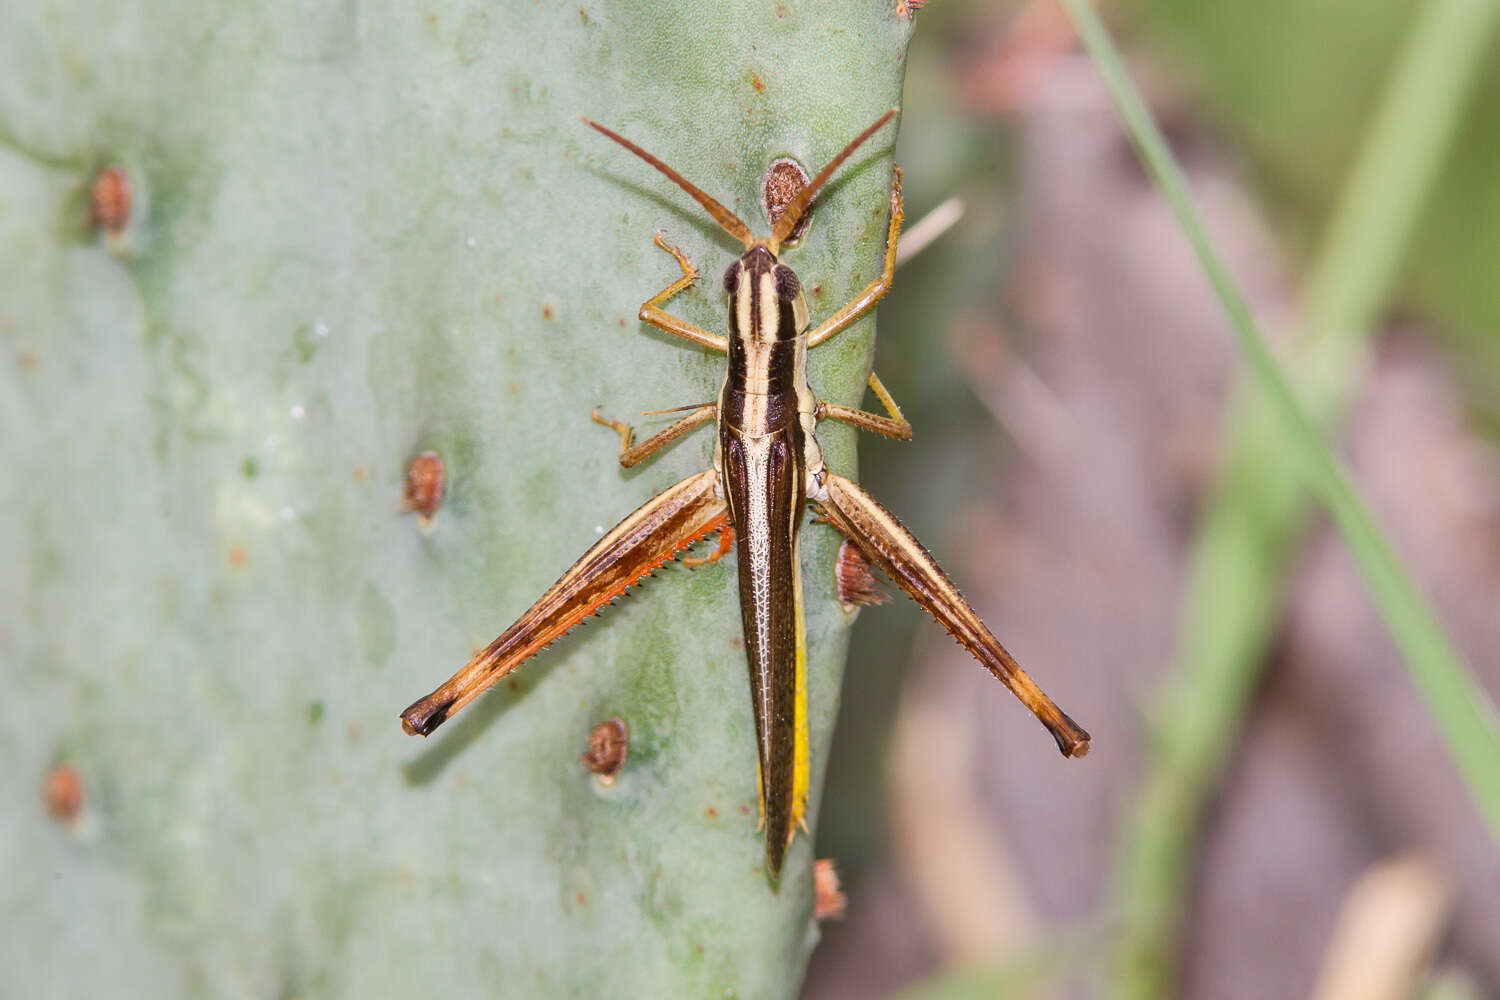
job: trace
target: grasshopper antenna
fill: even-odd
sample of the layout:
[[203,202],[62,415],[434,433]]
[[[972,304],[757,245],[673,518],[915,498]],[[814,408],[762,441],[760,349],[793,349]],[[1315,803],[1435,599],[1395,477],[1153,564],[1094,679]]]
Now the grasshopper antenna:
[[689,181],[671,167],[641,147],[610,129],[583,116],[583,122],[626,148],[661,172],[697,201],[720,226],[733,237],[743,242],[747,250],[754,244],[754,238],[748,226],[731,211]]
[[836,170],[856,149],[899,113],[899,108],[891,108],[856,137],[819,172],[788,204],[776,223],[768,242],[773,253],[778,253],[781,245],[791,234],[815,196]]

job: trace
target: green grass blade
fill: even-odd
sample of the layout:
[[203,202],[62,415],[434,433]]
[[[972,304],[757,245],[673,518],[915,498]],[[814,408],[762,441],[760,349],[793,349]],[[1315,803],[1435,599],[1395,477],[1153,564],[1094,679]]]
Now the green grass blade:
[[1468,0],[1439,0],[1428,8],[1410,42],[1337,210],[1307,287],[1309,336],[1297,364],[1307,405],[1282,377],[1250,313],[1203,232],[1179,170],[1096,16],[1083,0],[1063,0],[1113,94],[1132,137],[1171,204],[1231,320],[1261,395],[1241,392],[1227,475],[1204,521],[1192,563],[1177,678],[1166,699],[1173,727],[1163,734],[1160,766],[1148,781],[1127,839],[1122,885],[1136,928],[1124,993],[1155,996],[1167,978],[1166,961],[1202,797],[1217,773],[1250,695],[1276,613],[1287,560],[1294,551],[1305,506],[1297,480],[1276,473],[1276,458],[1290,447],[1299,472],[1341,530],[1478,805],[1500,838],[1500,779],[1489,764],[1500,757],[1494,711],[1470,677],[1330,451],[1317,426],[1332,423],[1363,361],[1364,336],[1400,263],[1404,244],[1447,148],[1494,26],[1496,5]]

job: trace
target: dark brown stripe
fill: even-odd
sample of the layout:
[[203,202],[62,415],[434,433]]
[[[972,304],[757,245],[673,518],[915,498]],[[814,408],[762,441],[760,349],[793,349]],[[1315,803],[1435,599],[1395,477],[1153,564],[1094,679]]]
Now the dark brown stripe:
[[747,356],[743,340],[739,335],[731,311],[731,332],[728,351],[727,385],[732,390],[743,392],[747,381]]
[[779,313],[778,328],[776,332],[778,342],[790,344],[797,336],[795,311],[793,301],[782,299],[779,302]]

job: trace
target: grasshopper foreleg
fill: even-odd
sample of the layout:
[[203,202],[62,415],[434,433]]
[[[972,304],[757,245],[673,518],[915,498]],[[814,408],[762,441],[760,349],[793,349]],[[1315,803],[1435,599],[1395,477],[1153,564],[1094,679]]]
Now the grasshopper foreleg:
[[682,276],[642,304],[638,313],[639,319],[663,330],[722,353],[728,350],[727,339],[712,333],[667,312],[661,307],[668,300],[691,286],[697,279],[697,270],[680,248],[666,243],[664,231],[657,231],[653,242],[675,258],[683,272]]
[[886,251],[881,275],[869,283],[858,296],[824,321],[809,333],[807,343],[809,348],[816,346],[844,329],[871,309],[891,289],[902,221],[904,217],[901,190],[901,171],[899,167],[895,169],[890,199],[891,213]]

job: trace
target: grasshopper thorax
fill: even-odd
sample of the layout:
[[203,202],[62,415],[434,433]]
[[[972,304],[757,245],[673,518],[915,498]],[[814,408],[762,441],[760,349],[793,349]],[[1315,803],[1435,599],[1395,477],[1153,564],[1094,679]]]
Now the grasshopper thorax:
[[777,256],[765,245],[757,243],[727,267],[723,280],[728,306],[731,348],[736,344],[761,344],[791,341],[806,333],[809,323],[809,315],[799,279],[791,268],[778,260]]

